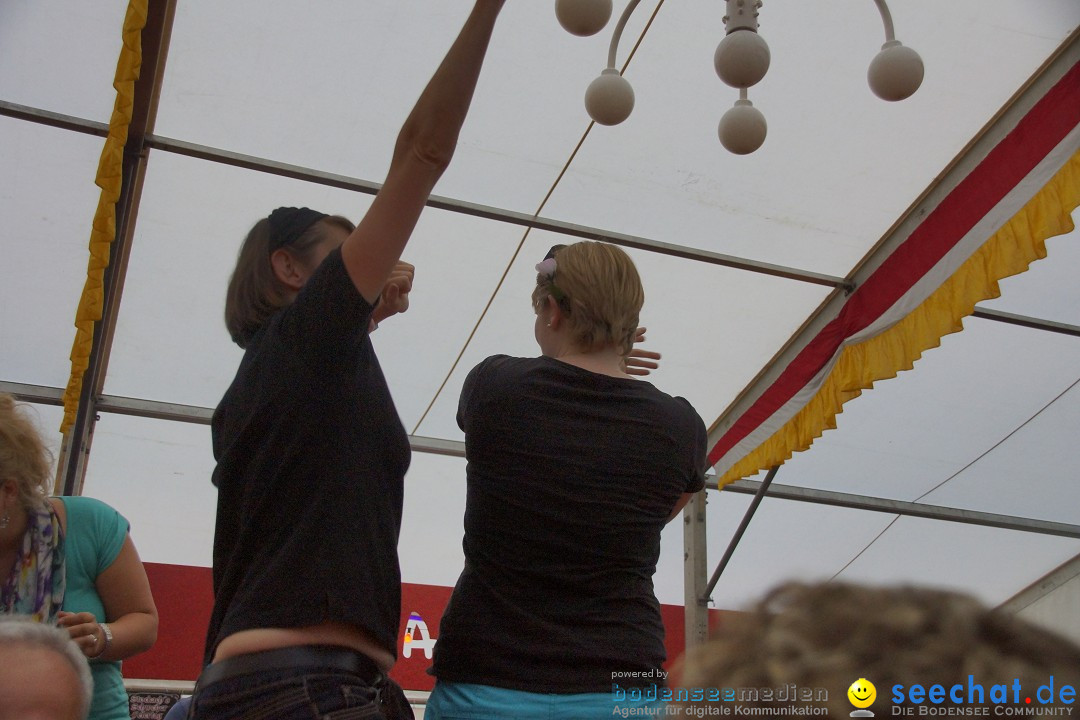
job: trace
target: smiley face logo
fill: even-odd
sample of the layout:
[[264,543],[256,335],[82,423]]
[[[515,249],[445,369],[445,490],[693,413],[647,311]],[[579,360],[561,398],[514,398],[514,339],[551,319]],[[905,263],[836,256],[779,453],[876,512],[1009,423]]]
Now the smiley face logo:
[[876,698],[876,689],[874,685],[863,677],[856,681],[848,688],[847,695],[851,704],[857,708],[863,709],[868,707],[873,703]]

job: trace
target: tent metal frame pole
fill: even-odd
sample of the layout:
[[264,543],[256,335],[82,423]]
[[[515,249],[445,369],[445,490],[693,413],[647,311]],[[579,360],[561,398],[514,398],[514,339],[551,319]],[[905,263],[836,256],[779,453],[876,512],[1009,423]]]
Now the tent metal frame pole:
[[997,607],[1001,611],[1014,614],[1022,611],[1080,576],[1080,555],[1076,555],[1005,602]]
[[[866,510],[901,516],[947,521],[1002,529],[1080,539],[1080,525],[949,507],[823,490],[798,486],[772,484],[769,494],[770,499],[813,503],[857,510]],[[763,481],[741,480],[723,487],[723,491],[747,494],[757,494]]]
[[684,571],[684,644],[686,649],[704,644],[708,638],[708,602],[705,590],[707,573],[707,525],[706,506],[708,501],[706,488],[702,488],[683,509]]
[[[916,517],[1080,539],[1080,525],[933,505],[791,485],[774,484],[769,489],[769,499],[813,503],[911,517]],[[210,408],[109,395],[101,395],[95,399],[95,408],[101,412],[163,420],[209,425],[214,411]],[[57,406],[62,404],[63,388],[11,382],[0,380],[0,392],[8,393],[25,402]],[[464,442],[413,435],[409,437],[412,451],[465,458]],[[724,486],[723,493],[757,494],[763,481],[743,479]],[[707,487],[710,492],[717,492],[715,476],[710,476]]]
[[721,559],[706,586],[702,599],[707,602],[711,600],[711,595],[728,564],[743,535],[769,488],[779,468],[779,464],[771,468],[759,486],[750,505],[745,512],[743,518],[731,539]]
[[[845,278],[675,244],[649,238],[606,230],[436,195],[431,195],[426,202],[428,207],[586,239],[747,271],[835,288],[850,289]],[[201,159],[374,195],[381,187],[381,183],[318,171],[313,169],[222,150],[159,136],[147,139],[151,148]]]
[[[603,241],[657,253],[846,290],[853,289],[853,284],[843,278],[711,252],[637,236],[623,234],[439,196],[429,198],[429,206],[455,213],[484,218],[582,238]],[[151,135],[146,140],[146,147],[328,186],[369,194],[377,192],[381,184],[374,182],[220,150],[209,147]],[[107,136],[108,126],[101,123],[0,100],[0,115],[57,128],[101,136]],[[972,315],[978,318],[1079,337],[1080,326],[1044,319],[977,307]]]
[[[589,240],[595,240],[670,256],[834,288],[849,289],[844,278],[666,242],[654,239],[596,228],[436,195],[431,195],[426,203],[428,207]],[[143,142],[146,148],[341,189],[373,195],[381,188],[381,183],[214,148],[209,146],[148,134]],[[107,125],[4,101],[0,101],[0,115],[54,127],[97,135],[107,134]]]

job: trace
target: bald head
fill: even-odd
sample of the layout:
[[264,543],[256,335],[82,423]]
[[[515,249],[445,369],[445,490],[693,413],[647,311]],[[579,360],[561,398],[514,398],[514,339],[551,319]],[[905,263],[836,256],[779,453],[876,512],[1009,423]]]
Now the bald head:
[[0,720],[84,720],[87,716],[92,689],[92,681],[86,660],[64,631],[56,627],[18,620],[0,620]]

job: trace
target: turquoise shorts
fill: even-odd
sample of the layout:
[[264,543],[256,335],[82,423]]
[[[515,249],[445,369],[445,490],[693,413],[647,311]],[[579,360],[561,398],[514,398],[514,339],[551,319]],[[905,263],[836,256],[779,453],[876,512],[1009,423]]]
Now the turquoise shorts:
[[593,718],[607,720],[620,717],[661,718],[665,716],[665,703],[656,700],[650,701],[618,699],[611,692],[568,694],[535,693],[483,685],[441,682],[436,683],[424,711],[424,720],[589,720]]

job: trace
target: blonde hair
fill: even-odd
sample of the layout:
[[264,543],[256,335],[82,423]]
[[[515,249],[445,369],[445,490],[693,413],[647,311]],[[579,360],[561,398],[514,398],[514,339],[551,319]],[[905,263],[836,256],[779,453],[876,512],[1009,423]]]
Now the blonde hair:
[[[225,310],[225,324],[234,342],[244,349],[269,318],[292,301],[293,293],[275,275],[271,261],[271,236],[269,219],[263,218],[255,224],[246,237],[239,251],[237,262],[227,288]],[[283,247],[300,261],[309,264],[317,246],[328,237],[327,232],[331,227],[340,227],[351,233],[355,226],[345,217],[332,215],[315,222],[294,241]]]
[[[931,687],[963,685],[966,699],[969,675],[986,690],[981,703],[990,703],[990,687],[1018,680],[1030,693],[1050,678],[1075,677],[1080,670],[1080,648],[1063,638],[999,611],[991,610],[966,594],[916,587],[870,587],[834,582],[818,584],[789,583],[772,590],[753,610],[726,618],[712,641],[687,653],[680,684],[687,688],[781,688],[795,684],[799,689],[827,689],[829,716],[847,716],[852,709],[846,690],[863,677],[875,685],[878,694],[871,709],[877,717],[889,716],[894,685]],[[745,707],[778,707],[776,702],[745,702]]]
[[639,274],[632,260],[621,248],[600,242],[584,241],[557,249],[554,253],[557,268],[553,277],[539,274],[532,298],[534,310],[539,313],[547,296],[553,297],[564,311],[570,334],[575,344],[587,352],[613,345],[623,356],[631,350],[644,300],[644,292]]
[[36,426],[9,394],[0,394],[0,482],[11,480],[17,485],[19,503],[26,509],[41,507],[46,503],[50,490],[52,456],[41,439]]

